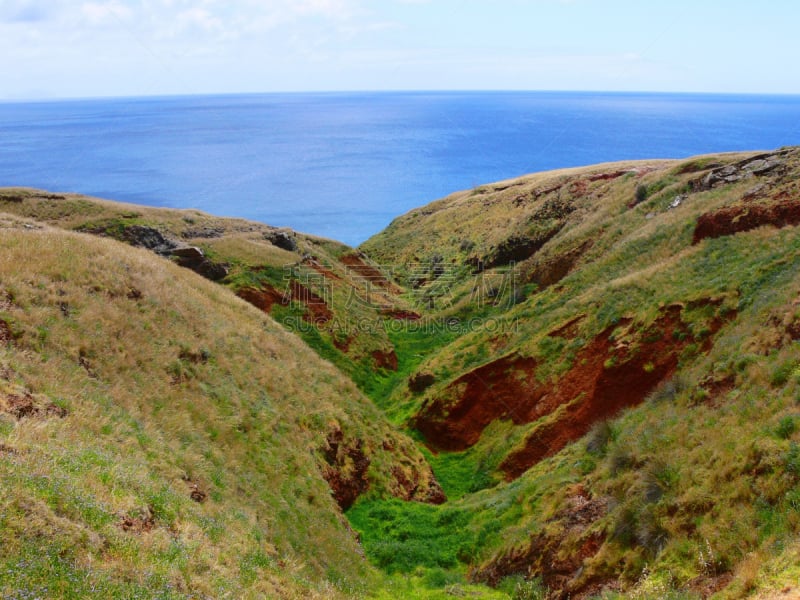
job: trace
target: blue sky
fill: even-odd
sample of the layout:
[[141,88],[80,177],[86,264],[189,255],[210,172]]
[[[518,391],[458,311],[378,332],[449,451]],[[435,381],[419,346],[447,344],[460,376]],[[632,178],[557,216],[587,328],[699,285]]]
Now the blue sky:
[[800,4],[794,0],[747,1],[507,0],[0,0],[0,99],[331,90],[416,90],[463,89],[663,91],[743,93],[800,93],[797,64],[800,57]]

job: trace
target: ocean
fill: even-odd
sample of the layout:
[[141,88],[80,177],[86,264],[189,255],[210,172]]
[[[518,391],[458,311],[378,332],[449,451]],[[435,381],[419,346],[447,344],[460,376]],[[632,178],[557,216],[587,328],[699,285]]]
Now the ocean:
[[713,95],[549,92],[412,92],[404,93],[319,93],[105,99],[12,103],[0,103],[0,186],[30,186],[56,191],[73,192],[155,206],[194,208],[218,215],[243,217],[357,244],[384,228],[395,216],[456,191],[537,171],[626,159],[685,157],[702,153],[763,149],[800,144],[800,96]]

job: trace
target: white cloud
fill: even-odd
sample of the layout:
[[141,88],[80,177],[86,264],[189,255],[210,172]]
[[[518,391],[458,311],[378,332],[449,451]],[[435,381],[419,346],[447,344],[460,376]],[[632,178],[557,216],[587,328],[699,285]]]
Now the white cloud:
[[131,18],[133,14],[132,9],[116,1],[110,2],[88,2],[81,5],[81,13],[91,25],[96,26],[106,25],[110,23],[125,21]]

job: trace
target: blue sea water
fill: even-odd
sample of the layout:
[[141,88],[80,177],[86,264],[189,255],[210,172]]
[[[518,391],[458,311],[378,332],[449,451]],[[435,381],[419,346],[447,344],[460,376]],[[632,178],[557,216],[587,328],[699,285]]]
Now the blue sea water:
[[208,96],[11,103],[0,103],[0,186],[28,186],[80,193],[150,205],[200,209],[218,215],[244,217],[358,244],[410,209],[455,191],[536,171],[625,159],[685,157],[701,153],[773,148],[800,143],[800,96],[702,95],[548,92],[422,92],[414,93],[341,93]]

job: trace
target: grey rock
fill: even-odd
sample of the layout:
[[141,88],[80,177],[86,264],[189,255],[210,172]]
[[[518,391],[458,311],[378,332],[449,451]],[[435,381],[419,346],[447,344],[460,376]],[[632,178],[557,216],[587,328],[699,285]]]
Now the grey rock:
[[293,252],[297,250],[297,245],[293,236],[287,231],[276,230],[270,232],[264,233],[264,238],[275,246],[285,250]]

